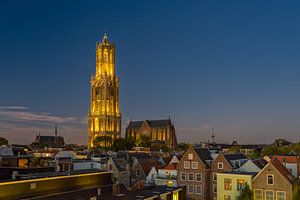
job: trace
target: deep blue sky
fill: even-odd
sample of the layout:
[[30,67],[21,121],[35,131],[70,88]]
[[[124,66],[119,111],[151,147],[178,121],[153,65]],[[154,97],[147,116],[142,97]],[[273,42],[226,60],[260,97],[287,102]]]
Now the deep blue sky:
[[268,143],[279,137],[283,137],[295,141],[299,141],[300,122],[300,1],[246,1],[211,1],[98,1],[27,1],[1,1],[0,9],[0,135],[7,137],[13,143],[27,143],[33,140],[36,133],[52,134],[55,123],[58,123],[60,133],[66,137],[67,142],[86,143],[86,120],[89,104],[89,77],[95,70],[95,43],[101,39],[106,28],[110,40],[116,44],[117,73],[121,81],[121,110],[123,114],[123,128],[129,119],[155,119],[166,118],[170,115],[175,125],[179,141],[196,142],[210,139],[210,128],[215,127],[217,142],[230,142],[235,139],[242,143]]

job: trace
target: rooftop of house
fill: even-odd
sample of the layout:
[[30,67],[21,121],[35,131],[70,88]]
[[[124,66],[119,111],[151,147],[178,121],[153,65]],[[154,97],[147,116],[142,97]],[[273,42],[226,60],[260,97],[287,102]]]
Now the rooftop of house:
[[209,148],[194,148],[195,151],[199,157],[206,166],[208,169],[209,167],[209,166],[207,162],[205,161],[209,160],[213,160],[211,156],[211,154],[209,150],[207,149]]
[[283,163],[293,163],[295,164],[299,162],[299,156],[293,155],[274,155],[270,156],[271,160],[278,160]]
[[281,162],[277,160],[271,160],[270,162],[284,177],[291,183],[293,183],[296,178],[292,175],[290,171],[284,166],[283,166]]
[[227,172],[217,173],[220,174],[226,174],[241,175],[250,175],[254,177],[257,173],[258,172],[250,172],[236,171],[230,171],[232,172]]

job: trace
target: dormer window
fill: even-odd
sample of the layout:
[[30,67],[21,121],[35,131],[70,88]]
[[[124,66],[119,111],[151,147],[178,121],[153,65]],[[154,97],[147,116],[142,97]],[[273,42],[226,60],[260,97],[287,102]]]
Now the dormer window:
[[274,185],[274,175],[268,174],[267,177],[267,185]]
[[223,169],[223,162],[218,162],[217,167],[219,169]]

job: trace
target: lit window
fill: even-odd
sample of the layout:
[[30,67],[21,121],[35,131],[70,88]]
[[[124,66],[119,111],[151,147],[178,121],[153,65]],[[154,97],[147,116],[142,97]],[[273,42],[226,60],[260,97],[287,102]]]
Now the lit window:
[[274,200],[274,191],[272,190],[266,190],[265,195],[265,200]]
[[225,178],[224,181],[224,189],[227,190],[231,190],[232,188],[232,183],[231,179],[229,179]]
[[218,169],[223,169],[223,162],[218,162],[218,166],[217,164]]
[[190,154],[188,154],[188,159],[191,160],[193,160],[193,154],[188,153]]
[[194,174],[192,173],[188,173],[188,181],[194,181]]
[[30,189],[36,189],[36,183],[31,183],[30,185]]
[[201,173],[197,173],[196,176],[196,181],[198,182],[202,182],[202,174]]
[[180,173],[181,181],[186,181],[186,173],[185,172],[182,172]]
[[214,171],[213,176],[213,181],[217,181],[217,175]]
[[184,169],[190,169],[190,162],[188,161],[184,161]]
[[229,195],[224,195],[224,200],[231,200],[231,196]]
[[194,169],[198,169],[198,162],[192,162],[191,168]]
[[174,191],[176,192],[173,192],[173,199],[171,200],[178,200],[178,191]]
[[269,174],[267,176],[267,185],[273,185],[274,183],[274,176]]
[[261,190],[255,189],[254,192],[254,199],[257,200],[263,200],[263,191]]
[[240,179],[238,179],[237,182],[237,190],[239,191],[243,189],[244,189],[245,185],[245,181]]
[[276,200],[286,200],[286,192],[284,191],[276,191]]
[[217,193],[217,184],[213,184],[213,193]]
[[201,185],[197,185],[196,188],[196,194],[201,195],[202,193],[202,186]]
[[188,193],[190,194],[194,194],[194,185],[188,185]]

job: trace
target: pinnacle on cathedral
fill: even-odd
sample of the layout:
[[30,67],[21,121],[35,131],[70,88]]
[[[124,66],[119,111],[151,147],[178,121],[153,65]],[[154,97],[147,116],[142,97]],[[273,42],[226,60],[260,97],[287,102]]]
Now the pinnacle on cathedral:
[[106,33],[104,33],[103,40],[102,38],[101,44],[109,44],[110,42],[109,41]]
[[[88,147],[92,149],[94,139],[98,136],[105,136],[110,137],[113,141],[121,136],[121,113],[119,107],[119,78],[115,74],[115,45],[109,42],[108,38],[105,33],[102,41],[97,45],[96,52],[96,71],[94,76],[92,76],[90,83],[91,84],[90,99],[90,107],[88,117]],[[106,146],[110,145],[105,142],[102,146]]]

